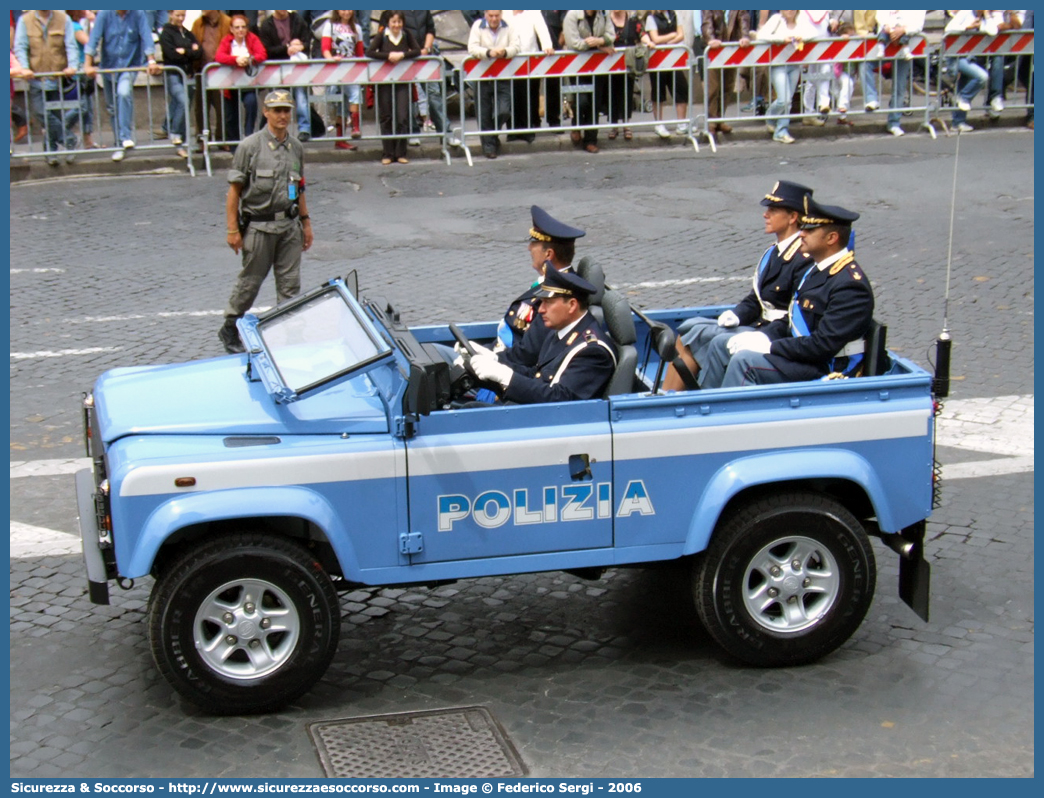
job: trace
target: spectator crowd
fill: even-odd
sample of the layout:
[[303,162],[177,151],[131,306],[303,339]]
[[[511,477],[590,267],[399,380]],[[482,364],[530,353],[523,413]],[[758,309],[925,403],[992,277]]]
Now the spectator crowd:
[[[468,23],[467,54],[476,60],[561,52],[628,53],[626,73],[547,77],[292,87],[295,136],[302,142],[327,135],[341,151],[355,149],[370,109],[383,147],[382,164],[409,163],[407,147],[419,145],[421,134],[446,135],[451,146],[460,144],[446,111],[445,88],[459,93],[458,103],[474,103],[484,155],[492,160],[502,154],[501,127],[510,141],[532,142],[542,127],[569,133],[576,148],[598,153],[600,127],[610,139],[632,140],[636,113],[652,113],[647,125],[658,138],[692,137],[691,122],[701,111],[689,103],[702,98],[711,134],[729,135],[733,123],[747,114],[783,145],[795,142],[793,126],[851,125],[854,113],[881,111],[883,88],[888,85],[886,132],[901,137],[903,112],[916,103],[911,94],[941,87],[954,130],[971,131],[968,114],[978,107],[992,118],[1004,111],[1007,95],[1023,87],[1032,98],[1032,56],[914,57],[912,49],[923,30],[927,11],[902,10],[848,11],[626,11],[485,10],[460,12]],[[49,163],[72,162],[77,152],[101,146],[94,130],[103,103],[112,132],[112,160],[119,161],[137,145],[134,84],[142,72],[162,77],[166,108],[149,126],[150,141],[168,140],[182,158],[208,140],[227,150],[259,128],[257,89],[204,89],[201,76],[207,64],[221,64],[253,75],[265,61],[376,59],[392,63],[439,54],[433,11],[383,11],[203,11],[186,27],[186,11],[11,11],[12,144],[38,135]],[[800,52],[808,41],[827,37],[867,39],[868,58],[857,62],[710,68],[645,71],[652,50],[687,47],[696,56],[728,44],[784,43]],[[961,11],[946,12],[945,33],[974,32],[993,37],[1006,30],[1033,29],[1033,11]],[[189,140],[189,113],[202,140]],[[15,78],[25,79],[26,91],[15,93]],[[1025,122],[1033,128],[1032,103]],[[689,87],[689,74],[701,85]]]

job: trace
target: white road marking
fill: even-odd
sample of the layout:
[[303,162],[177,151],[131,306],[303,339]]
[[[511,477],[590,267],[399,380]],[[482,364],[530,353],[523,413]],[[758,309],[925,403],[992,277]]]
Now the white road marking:
[[90,468],[92,464],[91,459],[86,457],[73,459],[57,459],[26,461],[10,461],[10,479],[26,477],[74,474],[84,468]]
[[951,480],[1034,472],[1034,457],[1029,457],[1019,457],[995,459],[984,461],[967,462],[944,465],[942,473],[942,483],[944,487]]
[[623,289],[650,288],[656,288],[678,286],[684,286],[705,283],[710,283],[732,281],[744,281],[749,282],[751,277],[747,276],[715,277],[697,277],[691,278],[644,282],[631,284],[625,284],[617,287]]
[[64,273],[66,269],[60,268],[10,268],[10,274],[14,274],[31,273],[35,274],[54,273]]
[[[224,315],[224,310],[204,310],[200,311],[178,311],[160,312],[149,314],[130,314],[106,316],[89,316],[63,319],[61,323],[71,324],[101,323],[152,319],[156,318],[160,319],[184,317],[215,317]],[[252,308],[248,311],[255,314],[270,310],[269,306]]]
[[77,554],[83,549],[79,537],[46,528],[10,521],[10,557],[14,559]]
[[1013,456],[1028,456],[1032,463],[1034,448],[1034,400],[1032,394],[944,401],[944,411],[937,420],[936,445]]
[[33,352],[12,352],[10,356],[12,360],[21,360],[43,358],[50,358],[70,356],[79,356],[107,352],[113,352],[122,351],[122,347],[91,347],[93,348],[57,350],[44,350]]

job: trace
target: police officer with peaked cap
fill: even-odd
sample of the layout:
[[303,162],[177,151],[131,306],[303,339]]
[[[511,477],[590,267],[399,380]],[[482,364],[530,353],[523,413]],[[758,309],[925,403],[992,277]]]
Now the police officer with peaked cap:
[[873,292],[868,280],[847,246],[852,226],[860,214],[838,206],[821,204],[806,196],[801,221],[801,237],[804,250],[814,261],[795,289],[786,317],[775,321],[760,330],[742,333],[732,338],[721,348],[716,341],[711,344],[704,387],[734,387],[747,384],[764,384],[811,380],[829,376],[833,378],[858,376],[862,371],[864,340],[872,321],[874,306]]
[[470,359],[471,368],[479,379],[500,385],[503,401],[525,404],[592,399],[602,394],[617,365],[615,349],[598,323],[588,310],[588,300],[597,290],[592,284],[570,271],[548,269],[533,296],[547,333],[534,365],[528,366],[508,362],[504,352],[499,356],[482,347]]
[[225,312],[225,322],[217,334],[228,353],[244,352],[235,323],[252,305],[269,270],[275,271],[277,301],[281,303],[299,294],[301,254],[312,246],[313,235],[305,197],[305,181],[303,171],[303,146],[288,131],[294,105],[291,92],[285,89],[276,89],[269,92],[264,101],[265,127],[245,138],[238,146],[228,175],[229,189],[226,199],[227,243],[237,254],[242,250],[242,267]]
[[[775,235],[776,241],[766,249],[754,270],[751,290],[745,298],[733,308],[722,313],[716,318],[697,317],[684,322],[678,329],[678,355],[694,374],[706,379],[699,373],[708,356],[708,348],[714,339],[723,335],[727,338],[742,332],[760,328],[786,315],[788,305],[797,284],[812,264],[812,259],[802,251],[799,227],[805,197],[814,194],[811,188],[790,181],[779,180],[759,203],[764,207],[765,232]],[[664,390],[684,390],[685,383],[672,364],[664,381]]]

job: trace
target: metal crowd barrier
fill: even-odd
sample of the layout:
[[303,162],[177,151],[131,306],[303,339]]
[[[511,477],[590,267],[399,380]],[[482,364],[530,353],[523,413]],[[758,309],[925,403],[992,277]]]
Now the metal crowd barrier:
[[[328,94],[326,88],[359,85],[361,90],[360,111],[366,106],[366,88],[421,83],[440,83],[445,97],[446,73],[441,57],[424,56],[392,64],[386,61],[363,58],[344,59],[339,61],[315,60],[267,61],[250,70],[218,64],[208,64],[202,71],[204,91],[232,92],[238,105],[242,106],[242,98],[249,93],[255,93],[257,106],[256,123],[253,130],[246,130],[242,123],[243,113],[237,114],[240,125],[235,138],[231,138],[227,129],[224,136],[210,140],[211,130],[220,130],[210,116],[209,104],[204,104],[205,129],[202,134],[207,174],[211,174],[211,150],[216,147],[232,147],[263,124],[263,95],[271,88],[306,88],[309,104],[325,106],[324,125],[330,117],[330,107],[335,108],[335,116],[349,119],[344,93]],[[364,132],[360,138],[352,139],[348,128],[339,136],[325,132],[321,139],[328,142],[380,140],[388,138],[429,138],[438,140],[447,164],[451,162],[445,132],[439,131],[407,130],[386,136],[380,133],[379,122],[375,133]],[[381,113],[382,91],[375,91],[374,112],[379,121]],[[387,93],[392,103],[392,119],[396,117],[397,92],[392,91]],[[314,93],[318,88],[323,90],[321,94]]]
[[[168,132],[171,126],[169,97],[167,91],[168,75],[179,79],[189,92],[192,81],[177,66],[162,66],[163,78],[156,87],[144,67],[135,69],[98,69],[98,79],[90,79],[81,71],[70,77],[62,73],[39,73],[31,80],[15,80],[16,95],[11,103],[21,103],[27,115],[28,134],[24,142],[11,145],[11,159],[38,159],[56,163],[71,156],[123,151],[122,143],[113,129],[113,114],[109,109],[117,110],[117,86],[120,74],[135,73],[133,92],[138,95],[139,75],[146,75],[143,84],[145,98],[144,131],[136,122],[142,118],[141,106],[135,101],[135,120],[131,121],[132,140],[136,141],[133,151],[176,150],[184,147],[188,152],[187,164],[191,175],[195,175],[191,149],[194,136],[191,115],[191,98],[186,101],[185,116],[186,133],[182,145],[173,144],[171,134],[164,140],[154,136],[154,129],[162,125]],[[95,138],[95,147],[90,149],[82,147],[85,132]],[[108,138],[110,131],[114,139],[113,146],[99,146],[99,139]],[[111,100],[106,101],[106,83],[112,75]],[[157,101],[162,109],[157,113]]]
[[[623,49],[610,54],[594,51],[521,54],[512,58],[484,59],[466,58],[459,68],[461,80],[474,85],[476,127],[468,128],[464,102],[460,108],[460,139],[469,165],[474,164],[466,137],[498,136],[527,137],[535,134],[631,128],[647,129],[662,125],[675,128],[675,135],[684,135],[698,153],[698,144],[693,134],[693,69],[695,59],[687,47],[664,47],[651,50],[646,75],[637,77],[628,73]],[[671,98],[663,105],[664,115],[661,120],[648,117],[655,98],[652,91],[654,80],[666,85]],[[533,113],[542,83],[546,100],[543,119]],[[679,115],[675,106],[685,103],[685,115]],[[676,103],[675,88],[682,92],[681,102]],[[553,108],[560,95],[563,100],[562,107]],[[572,113],[572,121],[566,122],[566,108]]]
[[[812,110],[791,113],[789,102],[786,114],[773,114],[772,121],[782,115],[790,119],[821,118],[818,87],[821,81],[848,94],[847,114],[864,114],[868,88],[882,100],[875,114],[923,114],[921,125],[935,137],[935,132],[930,122],[931,105],[927,89],[917,89],[914,65],[918,64],[924,76],[929,75],[929,48],[927,40],[922,35],[912,35],[908,44],[912,59],[900,59],[900,44],[887,44],[883,60],[874,57],[877,38],[839,38],[809,39],[799,51],[792,44],[756,41],[745,47],[730,42],[704,52],[705,74],[709,76],[709,70],[740,69],[748,70],[746,91],[741,92],[738,79],[730,96],[724,97],[726,109],[731,105],[738,111],[734,114],[713,115],[709,106],[709,80],[704,87],[705,126],[702,131],[716,152],[710,126],[722,123],[741,123],[769,119],[763,112],[772,101],[771,71],[773,67],[800,66],[803,74],[795,93],[811,90],[817,92]],[[886,107],[882,90],[884,79],[883,70],[874,68],[876,64],[891,64],[893,84],[890,107]],[[853,101],[856,77],[864,95],[858,107]],[[838,115],[835,92],[829,94],[830,114]],[[897,69],[907,72],[898,86],[895,79]],[[833,64],[841,64],[842,77],[834,76]],[[750,102],[744,105],[742,95],[750,91]],[[762,104],[758,102],[758,86],[764,91]],[[914,104],[915,96],[924,96],[924,103]],[[848,86],[841,85],[847,75]]]
[[[1029,109],[1033,107],[1033,30],[1011,30],[1000,32],[994,36],[976,32],[945,34],[939,48],[936,69],[936,103],[932,110],[932,118],[939,122],[948,135],[950,130],[943,112],[956,110],[956,95],[957,81],[956,64],[959,59],[969,59],[986,69],[988,76],[987,83],[981,88],[987,103],[998,90],[1006,109]],[[1021,101],[1010,102],[1005,96],[1009,82],[1013,84],[1015,98],[1019,97],[1018,86],[1022,83]],[[1013,68],[1010,82],[1008,71],[1009,63]]]

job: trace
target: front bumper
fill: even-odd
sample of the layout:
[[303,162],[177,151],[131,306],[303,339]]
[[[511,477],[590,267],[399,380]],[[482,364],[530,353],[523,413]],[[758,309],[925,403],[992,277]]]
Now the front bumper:
[[98,527],[95,495],[96,489],[93,469],[86,468],[78,471],[75,477],[80,530],[84,560],[88,577],[89,599],[96,604],[109,604],[108,573],[101,545],[101,532]]

